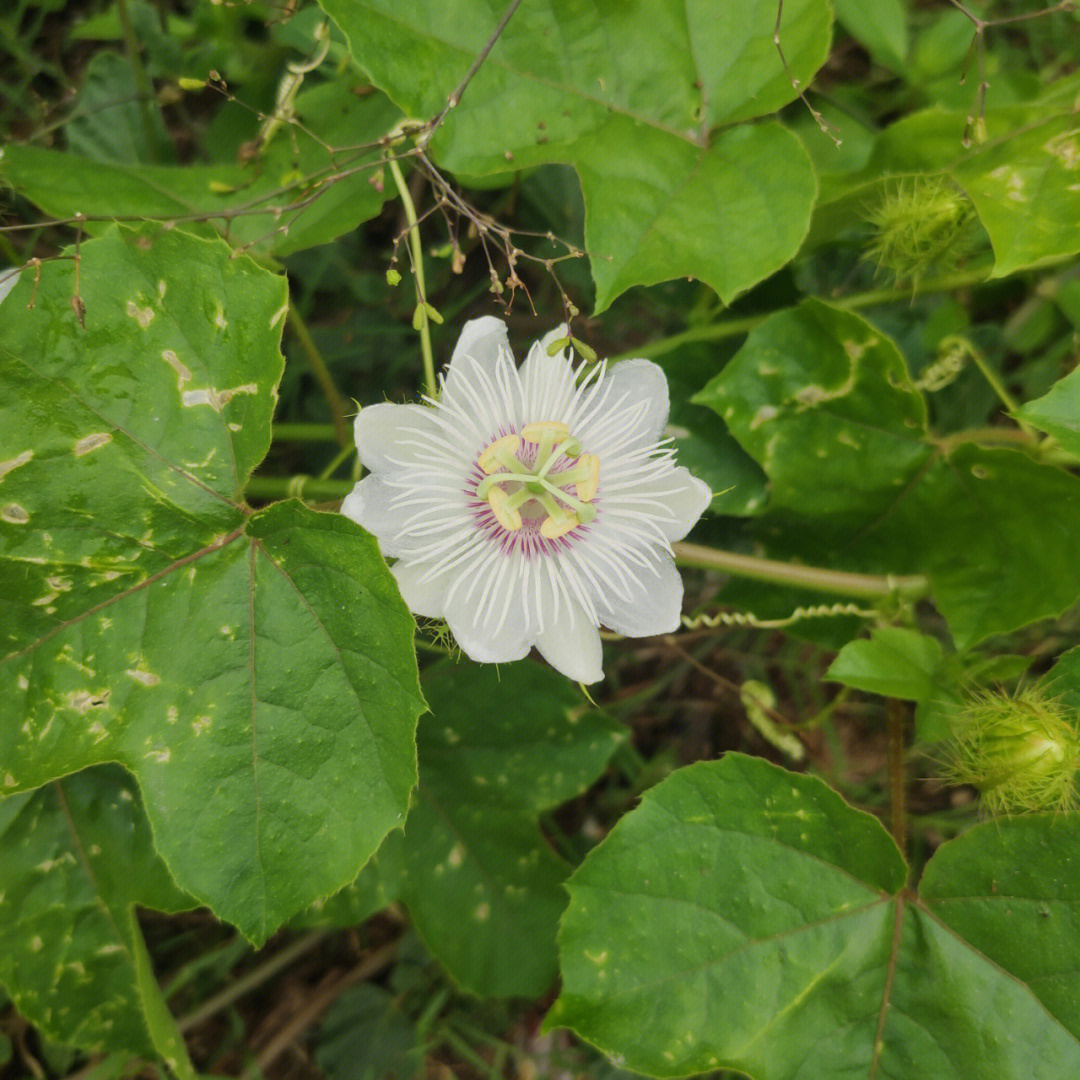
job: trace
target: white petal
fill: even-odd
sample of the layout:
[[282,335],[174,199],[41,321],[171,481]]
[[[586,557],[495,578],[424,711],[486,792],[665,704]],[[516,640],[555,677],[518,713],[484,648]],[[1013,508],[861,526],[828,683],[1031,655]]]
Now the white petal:
[[520,370],[524,401],[522,424],[547,420],[565,420],[576,398],[576,387],[574,373],[564,348],[551,357],[546,351],[554,341],[567,336],[566,327],[562,326],[546,335],[532,346]]
[[19,278],[19,271],[12,268],[0,268],[0,304],[13,289],[17,283]]
[[538,636],[536,644],[539,651],[552,666],[572,680],[584,683],[594,683],[603,679],[601,642],[597,628],[590,621],[581,607],[575,602],[571,613],[565,611],[559,621],[548,625]]
[[449,365],[446,371],[442,399],[450,408],[462,408],[478,422],[485,435],[515,423],[520,407],[519,385],[516,376],[513,354],[509,344],[506,324],[495,317],[486,316],[466,323],[456,345]]
[[641,519],[642,514],[652,519],[661,533],[671,542],[683,539],[702,515],[712,499],[712,492],[708,485],[690,473],[686,467],[667,467],[657,475],[638,481],[629,476],[620,477],[617,490],[608,489],[604,494],[604,513],[598,523],[598,528],[613,527],[617,529],[627,525],[636,530],[649,533]]
[[638,637],[675,632],[680,627],[683,590],[683,582],[670,555],[658,547],[641,553],[648,564],[648,568],[633,564],[627,565],[631,582],[629,599],[610,593],[602,597],[599,614],[602,624],[614,631],[630,637]]
[[666,376],[662,368],[647,359],[629,359],[608,367],[605,377],[607,393],[604,407],[576,432],[590,451],[601,455],[621,450],[626,451],[655,444],[661,439],[669,412],[669,396]]
[[358,483],[342,503],[341,513],[358,523],[377,538],[383,554],[389,557],[400,557],[408,555],[423,543],[424,539],[404,538],[400,535],[411,514],[395,504],[396,491],[375,475],[368,475]]
[[455,346],[450,365],[452,369],[464,355],[469,355],[487,371],[493,373],[497,364],[510,353],[507,325],[501,320],[492,316],[485,316],[466,322]]
[[412,613],[429,618],[443,618],[446,594],[453,575],[435,575],[430,581],[423,580],[430,567],[428,563],[400,559],[390,568],[396,579],[403,599]]
[[521,603],[521,560],[504,555],[497,547],[489,546],[481,557],[468,560],[450,575],[453,580],[444,599],[444,617],[459,646],[474,661],[489,663],[503,663],[525,658],[532,644],[527,611]]
[[445,440],[431,416],[432,409],[414,404],[403,405],[381,403],[362,408],[355,418],[354,437],[360,460],[366,468],[372,471],[384,471],[393,467],[391,459],[412,464],[422,464],[445,457],[448,451],[437,439]]

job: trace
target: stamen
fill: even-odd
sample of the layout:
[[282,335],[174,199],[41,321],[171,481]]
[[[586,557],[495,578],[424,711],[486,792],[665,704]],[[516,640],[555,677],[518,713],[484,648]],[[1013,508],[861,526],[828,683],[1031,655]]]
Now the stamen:
[[576,489],[578,497],[583,501],[587,503],[591,502],[595,496],[598,486],[600,466],[599,460],[595,455],[587,454],[582,454],[577,464],[579,466],[585,465],[588,469],[587,478],[576,482]]
[[542,524],[540,529],[541,535],[548,539],[557,539],[570,532],[581,523],[576,514],[572,513],[568,515],[548,516]]
[[499,523],[505,529],[512,532],[520,530],[523,525],[522,517],[518,510],[509,506],[510,498],[502,488],[493,487],[487,496],[487,500]]
[[569,428],[565,423],[557,421],[541,421],[525,425],[521,432],[521,436],[525,441],[535,444],[540,444],[545,436],[554,437],[553,441],[559,441],[567,438],[569,434]]
[[510,467],[502,461],[503,454],[516,455],[521,445],[521,438],[515,434],[510,434],[499,439],[489,445],[479,456],[478,463],[484,472],[490,474],[495,472],[501,464],[505,468]]

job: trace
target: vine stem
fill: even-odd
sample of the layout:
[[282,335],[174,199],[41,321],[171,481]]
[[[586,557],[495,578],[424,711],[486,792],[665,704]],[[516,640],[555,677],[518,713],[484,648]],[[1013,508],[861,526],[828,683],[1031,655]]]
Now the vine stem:
[[[745,334],[759,326],[776,312],[731,319],[687,329],[679,333],[652,341],[610,359],[616,361],[631,358],[656,358],[690,343],[720,340]],[[825,296],[814,298],[846,310],[853,310],[902,300],[910,296],[910,291],[891,288],[880,288],[836,298]],[[920,283],[919,295],[951,291],[984,283],[987,273],[986,268],[955,274]]]
[[717,549],[696,544],[682,542],[672,545],[679,565],[720,570],[735,576],[781,585],[835,594],[862,600],[882,600],[892,596],[911,601],[927,596],[930,581],[923,575],[898,576],[855,573],[789,563]]
[[907,842],[907,776],[904,758],[905,750],[906,703],[891,697],[887,703],[888,741],[888,763],[890,783],[890,818],[892,835],[897,845],[906,858]]
[[306,325],[295,304],[289,303],[288,323],[292,333],[301,347],[312,373],[318,382],[332,414],[334,438],[343,448],[351,445],[345,414],[345,406],[331,374]]
[[132,67],[137,87],[140,116],[148,148],[153,153],[155,138],[152,107],[151,103],[154,99],[154,89],[143,62],[138,39],[130,15],[126,0],[117,0],[116,8],[127,58]]
[[193,1029],[240,998],[262,985],[283,969],[324,940],[329,935],[327,930],[316,930],[298,938],[200,1005],[197,1009],[178,1020],[178,1026],[182,1033]]
[[423,264],[423,256],[415,205],[396,159],[388,156],[387,164],[400,196],[409,226],[408,241],[412,255],[412,264],[418,304],[423,312],[419,325],[419,330],[425,377],[426,394],[433,398],[437,397],[438,387],[435,375],[433,354],[430,337],[429,319],[423,306],[427,303]]

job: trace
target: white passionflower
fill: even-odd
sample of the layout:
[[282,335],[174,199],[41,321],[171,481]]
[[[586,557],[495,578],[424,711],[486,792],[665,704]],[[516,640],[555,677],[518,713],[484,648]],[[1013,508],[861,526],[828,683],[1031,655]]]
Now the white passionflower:
[[523,658],[534,644],[553,666],[575,681],[595,682],[602,678],[600,624],[629,637],[671,632],[679,626],[683,590],[670,545],[688,532],[711,500],[709,487],[673,462],[673,451],[661,440],[670,405],[665,374],[655,363],[639,359],[575,369],[564,350],[548,356],[548,347],[568,333],[562,326],[534,345],[519,371],[508,344],[506,325],[487,317],[466,323],[442,383],[439,400],[423,405],[380,404],[360,410],[354,432],[360,460],[371,471],[344,501],[341,511],[376,535],[385,555],[398,559],[392,568],[408,607],[419,615],[445,620],[464,653],[480,662],[507,662]]

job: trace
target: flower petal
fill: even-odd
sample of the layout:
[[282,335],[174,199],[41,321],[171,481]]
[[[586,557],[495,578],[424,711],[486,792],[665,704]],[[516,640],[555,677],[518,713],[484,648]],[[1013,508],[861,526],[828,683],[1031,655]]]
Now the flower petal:
[[520,370],[524,402],[521,420],[523,424],[548,420],[567,420],[576,398],[575,373],[564,349],[549,357],[547,350],[552,343],[567,336],[567,329],[565,325],[550,332],[532,346]]
[[391,503],[395,492],[375,474],[363,478],[346,497],[341,506],[341,513],[359,524],[376,537],[385,557],[399,557],[407,555],[417,545],[402,540],[400,536],[403,521],[407,515]]
[[19,276],[19,270],[12,268],[0,268],[0,304],[14,288],[18,282]]
[[444,618],[446,593],[453,579],[452,574],[435,575],[431,580],[424,580],[431,567],[429,563],[399,559],[390,569],[397,581],[402,598],[411,612],[426,618]]
[[652,446],[662,438],[670,407],[666,375],[660,366],[646,359],[629,359],[608,367],[604,375],[603,403],[575,432],[590,452],[602,456]]
[[712,492],[707,484],[691,474],[687,468],[666,466],[651,475],[636,478],[628,471],[603,491],[604,512],[597,527],[603,529],[611,527],[626,534],[636,532],[659,542],[656,531],[642,528],[642,519],[647,516],[670,543],[684,538],[705,511],[712,499]]
[[509,343],[507,325],[501,320],[492,316],[485,316],[465,322],[454,349],[450,364],[451,370],[464,355],[469,355],[487,371],[493,373],[497,364],[503,359],[512,355]]
[[509,342],[506,324],[495,317],[485,316],[465,324],[445,373],[441,400],[448,413],[461,412],[476,424],[483,437],[511,429],[516,423],[520,407],[520,387]]
[[570,612],[562,619],[546,626],[538,636],[536,644],[539,651],[550,664],[568,678],[584,683],[594,683],[603,679],[601,640],[597,629],[587,617],[583,608],[574,602],[572,622]]
[[446,433],[439,428],[430,408],[415,404],[401,405],[389,403],[381,403],[362,408],[355,418],[354,437],[361,463],[371,471],[386,471],[394,467],[395,462],[405,465],[423,465],[433,460],[444,458],[450,453]]
[[480,557],[467,560],[453,571],[444,601],[444,617],[459,646],[472,659],[479,662],[509,662],[524,658],[532,645],[528,614],[521,600],[521,560],[506,556],[497,546],[489,546]]
[[619,596],[612,592],[600,597],[599,612],[601,623],[616,632],[631,637],[641,637],[674,632],[680,627],[683,590],[683,582],[671,556],[665,551],[658,548],[639,553],[647,563],[647,567],[628,565],[630,582],[629,597]]

